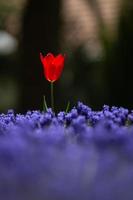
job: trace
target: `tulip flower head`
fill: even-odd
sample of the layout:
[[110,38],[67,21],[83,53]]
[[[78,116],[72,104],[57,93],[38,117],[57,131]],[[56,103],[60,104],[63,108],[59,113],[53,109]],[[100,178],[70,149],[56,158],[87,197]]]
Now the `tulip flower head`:
[[[43,56],[40,52],[40,58],[43,65],[44,73],[44,74],[46,78],[51,84],[51,107],[54,112],[54,101],[53,84],[54,82],[59,79],[60,76],[64,67],[65,55],[60,54],[56,56],[55,56],[51,53],[49,53],[45,56]],[[46,102],[44,97],[44,105],[46,105]],[[45,107],[47,111],[47,106],[45,106]]]
[[43,56],[40,52],[40,58],[43,65],[44,73],[44,74],[46,78],[49,82],[54,82],[59,79],[60,76],[64,67],[65,55],[60,54],[56,56],[55,56],[51,53],[49,53],[45,56]]

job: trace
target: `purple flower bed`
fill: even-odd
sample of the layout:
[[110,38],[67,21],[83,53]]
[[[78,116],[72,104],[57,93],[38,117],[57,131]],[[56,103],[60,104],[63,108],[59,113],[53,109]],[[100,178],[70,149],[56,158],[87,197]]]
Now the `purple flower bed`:
[[69,113],[61,112],[56,115],[49,108],[47,112],[33,111],[29,111],[24,115],[16,114],[11,110],[6,114],[0,114],[0,200],[86,200],[133,200],[133,116],[133,112],[123,108],[104,106],[101,111],[93,111],[87,106],[79,102]]

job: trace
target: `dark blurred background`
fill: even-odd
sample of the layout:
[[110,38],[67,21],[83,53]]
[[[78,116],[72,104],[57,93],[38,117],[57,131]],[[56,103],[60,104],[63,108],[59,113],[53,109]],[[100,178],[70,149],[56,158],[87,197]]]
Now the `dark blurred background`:
[[54,84],[55,102],[57,111],[65,109],[69,99],[71,106],[75,105],[77,101],[81,101],[95,109],[100,109],[105,104],[127,107],[132,110],[133,106],[133,94],[132,90],[133,80],[133,4],[131,0],[42,0],[1,0],[0,3],[0,112],[5,112],[9,109],[13,108],[17,112],[24,112],[33,109],[42,109],[43,103],[43,96],[45,94],[48,106],[50,106],[50,86],[49,82],[45,80],[43,73],[42,65],[40,61],[39,54],[41,51],[44,55],[51,51],[56,55],[59,53],[66,53],[67,57],[63,73],[59,80]]

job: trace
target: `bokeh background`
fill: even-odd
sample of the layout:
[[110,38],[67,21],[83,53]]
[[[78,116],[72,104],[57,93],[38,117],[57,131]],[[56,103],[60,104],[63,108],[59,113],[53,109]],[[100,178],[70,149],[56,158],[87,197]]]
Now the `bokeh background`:
[[42,0],[0,0],[0,112],[5,112],[9,109],[13,109],[17,112],[25,112],[28,110],[42,109],[43,105],[43,96],[45,94],[48,106],[50,106],[50,84],[45,80],[41,63],[39,57],[41,51],[45,56],[49,51],[55,54],[62,53],[66,53],[67,57],[64,70],[60,79],[56,82],[54,86],[56,110],[64,110],[69,100],[72,106],[81,101],[86,104],[97,110],[101,108],[105,104],[127,107],[132,110],[133,106],[133,93],[132,89],[133,83],[133,4],[131,0]]

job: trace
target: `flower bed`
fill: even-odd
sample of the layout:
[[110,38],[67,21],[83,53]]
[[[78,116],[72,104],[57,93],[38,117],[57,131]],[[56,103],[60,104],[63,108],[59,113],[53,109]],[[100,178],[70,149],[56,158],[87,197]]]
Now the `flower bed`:
[[123,108],[104,106],[101,111],[93,111],[87,106],[79,102],[69,113],[61,112],[56,115],[49,108],[47,112],[33,111],[29,111],[24,115],[20,114],[16,114],[10,109],[7,114],[0,114],[0,200],[82,200],[116,200],[133,200],[133,125],[133,112]]

